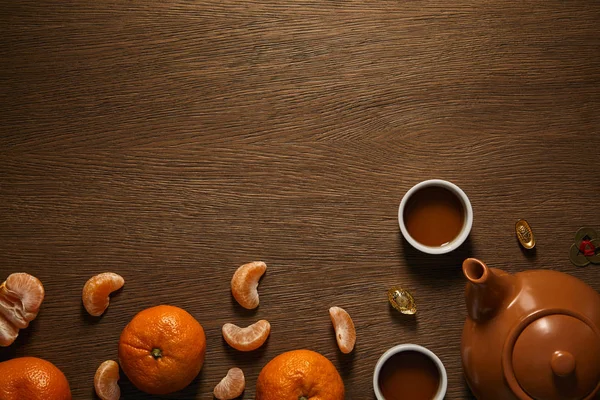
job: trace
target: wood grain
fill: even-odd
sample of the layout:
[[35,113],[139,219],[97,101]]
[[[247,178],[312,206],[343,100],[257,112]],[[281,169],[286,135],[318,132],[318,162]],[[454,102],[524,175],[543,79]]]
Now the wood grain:
[[[576,268],[569,263],[567,254],[576,230],[583,225],[600,228],[598,208],[600,159],[600,3],[592,1],[401,1],[274,0],[237,2],[225,1],[3,1],[0,16],[0,217],[0,279],[17,270],[32,273],[43,281],[47,295],[39,316],[11,347],[0,349],[0,360],[26,355],[45,357],[66,372],[75,399],[93,399],[93,374],[103,360],[116,358],[119,333],[137,311],[163,302],[184,307],[204,325],[208,340],[207,362],[198,378],[185,391],[166,398],[211,399],[213,388],[232,365],[243,368],[248,381],[245,399],[253,399],[255,381],[263,365],[278,353],[295,348],[313,348],[331,359],[343,375],[349,399],[372,399],[372,371],[379,356],[394,344],[412,342],[427,346],[441,357],[449,373],[448,400],[469,398],[460,363],[460,336],[465,313],[460,265],[465,256],[475,256],[511,272],[548,267],[575,275],[600,292],[599,267]],[[425,257],[403,242],[397,224],[397,208],[402,195],[415,183],[433,177],[452,180],[470,196],[476,217],[469,241],[452,255]],[[255,313],[242,310],[229,295],[229,279],[237,266],[250,260],[264,260],[269,267],[260,287],[261,305]],[[113,297],[107,313],[98,320],[87,316],[80,302],[81,288],[90,275],[110,270],[125,276],[125,288]],[[264,318],[272,323],[272,335],[264,348],[246,355],[233,350],[221,339],[220,328],[225,321],[245,325]],[[347,309],[356,323],[358,338],[356,352],[344,357],[337,349],[327,311],[333,304]],[[394,283],[412,289],[420,308],[415,319],[398,315],[387,304],[385,292]],[[527,218],[539,242],[534,253],[521,251],[512,228],[516,219]],[[122,378],[123,399],[150,399]]]

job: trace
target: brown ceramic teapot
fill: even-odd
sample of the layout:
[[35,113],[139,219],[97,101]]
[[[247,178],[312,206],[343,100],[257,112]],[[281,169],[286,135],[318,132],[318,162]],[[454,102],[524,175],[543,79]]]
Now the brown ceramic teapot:
[[461,352],[466,379],[474,395],[480,400],[516,400],[591,399],[600,392],[600,294],[578,279],[566,274],[549,270],[532,270],[511,275],[498,269],[488,267],[477,259],[469,258],[463,262],[463,273],[469,281],[466,290],[466,301],[468,316],[463,330]]

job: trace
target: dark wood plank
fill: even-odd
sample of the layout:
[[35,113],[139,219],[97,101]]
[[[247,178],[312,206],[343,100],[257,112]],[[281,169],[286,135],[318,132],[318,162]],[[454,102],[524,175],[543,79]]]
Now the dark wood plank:
[[[39,316],[11,348],[0,349],[0,360],[28,354],[48,358],[65,371],[76,399],[93,398],[93,373],[101,361],[116,357],[119,332],[137,311],[163,302],[186,308],[203,324],[209,341],[206,364],[196,383],[172,398],[209,399],[214,386],[234,364],[245,370],[248,385],[244,398],[252,399],[257,375],[268,360],[285,350],[307,347],[321,352],[334,362],[344,377],[349,399],[374,398],[370,382],[377,357],[395,343],[412,342],[427,346],[439,355],[449,371],[448,400],[469,398],[460,363],[460,336],[465,314],[460,263],[471,254],[509,271],[548,267],[575,275],[600,291],[600,273],[597,267],[575,268],[566,257],[576,229],[584,224],[599,228],[600,112],[600,3],[587,1],[517,3],[499,0],[471,4],[459,1],[305,1],[288,4],[280,1],[244,2],[69,2],[44,1],[3,2],[0,77],[0,279],[15,271],[28,271],[43,280],[48,295]],[[469,242],[448,257],[429,257],[415,252],[402,240],[397,224],[397,206],[404,192],[415,183],[433,177],[452,180],[470,196],[476,217]],[[109,270],[122,274],[127,281],[101,320],[88,318],[80,303],[81,288],[90,275]],[[261,304],[257,312],[243,312],[229,294],[229,280],[237,265],[260,258],[270,266],[260,286]],[[266,317],[274,328],[265,348],[241,355],[226,346],[219,331],[224,322],[248,323]],[[357,349],[349,358],[339,354],[326,310],[333,304],[346,308],[354,318],[358,333]],[[386,302],[385,291],[395,283],[412,289],[420,308],[415,320],[396,315]],[[539,243],[533,256],[521,251],[513,232],[514,220],[524,217],[531,223]],[[123,398],[147,398],[123,379]]]

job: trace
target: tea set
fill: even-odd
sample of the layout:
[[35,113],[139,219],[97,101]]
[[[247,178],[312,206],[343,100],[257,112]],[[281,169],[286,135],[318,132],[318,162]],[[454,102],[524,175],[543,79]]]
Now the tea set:
[[[489,267],[479,259],[469,258],[463,261],[462,269],[466,282],[465,298],[467,315],[462,334],[461,347],[462,364],[466,380],[474,396],[480,400],[544,400],[575,399],[590,400],[600,393],[600,294],[580,280],[568,274],[551,270],[532,270],[509,274],[499,269]],[[410,245],[426,254],[444,254],[454,250],[464,243],[470,232],[473,221],[473,210],[467,195],[457,186],[445,180],[427,180],[412,187],[403,197],[398,212],[400,231]],[[409,397],[399,392],[392,393],[384,375],[398,355],[407,352],[419,355],[437,368],[436,377],[437,388],[422,398],[432,400],[443,400],[447,389],[447,375],[441,360],[430,350],[414,344],[400,344],[386,351],[377,362],[373,376],[373,386],[377,400],[390,400]],[[521,220],[515,224],[515,231],[522,246],[526,249],[535,247],[535,238],[528,222]],[[454,237],[449,240],[441,238],[435,243],[422,239],[427,232],[441,229],[454,232]],[[462,226],[448,228],[439,226],[453,220],[451,214],[462,216]],[[396,297],[389,297],[395,309],[402,303],[401,288],[393,288]],[[436,218],[420,218],[417,231],[411,213],[418,215],[434,214]],[[593,245],[595,239],[579,233],[575,240],[588,240]],[[425,372],[407,370],[416,379]],[[585,241],[580,252],[589,251]],[[422,210],[415,210],[417,200]]]

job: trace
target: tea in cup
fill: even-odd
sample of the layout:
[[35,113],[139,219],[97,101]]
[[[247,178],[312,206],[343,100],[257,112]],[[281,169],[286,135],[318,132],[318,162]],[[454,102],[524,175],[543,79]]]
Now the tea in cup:
[[447,389],[447,373],[440,359],[431,351],[421,346],[413,344],[401,344],[390,349],[381,356],[376,365],[373,378],[373,386],[377,400],[443,400]]
[[429,254],[442,254],[447,253],[459,247],[467,238],[471,230],[473,219],[473,211],[469,199],[459,187],[448,181],[434,179],[422,182],[412,187],[404,196],[400,204],[398,216],[401,231],[406,240],[416,249]]

